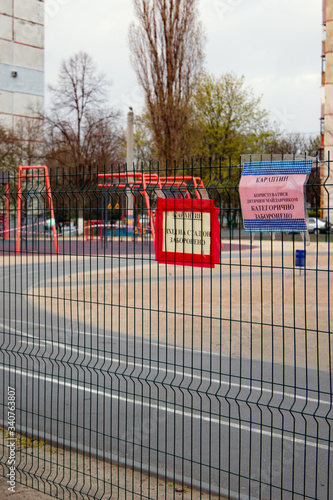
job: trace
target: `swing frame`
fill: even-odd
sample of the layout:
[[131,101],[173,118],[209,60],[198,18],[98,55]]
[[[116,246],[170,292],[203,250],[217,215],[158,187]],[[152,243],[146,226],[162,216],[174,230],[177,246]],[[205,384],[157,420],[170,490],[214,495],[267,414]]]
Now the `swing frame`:
[[[18,197],[17,202],[17,223],[16,230],[17,228],[16,241],[16,253],[20,253],[21,249],[21,235],[22,229],[21,225],[22,207],[22,200],[23,196],[22,189],[22,180],[28,178],[42,178],[44,177],[46,189],[46,194],[48,202],[48,206],[50,211],[51,219],[53,223],[51,227],[55,252],[57,255],[59,252],[55,222],[55,218],[52,197],[50,181],[48,170],[47,166],[18,166],[18,189],[17,193]],[[37,171],[37,173],[30,173],[30,171]]]

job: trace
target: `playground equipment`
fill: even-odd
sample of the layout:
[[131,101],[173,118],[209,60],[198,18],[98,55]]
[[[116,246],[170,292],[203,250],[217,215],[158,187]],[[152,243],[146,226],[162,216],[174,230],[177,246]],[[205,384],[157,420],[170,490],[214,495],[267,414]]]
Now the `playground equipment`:
[[[157,174],[147,174],[136,172],[130,173],[120,173],[98,174],[98,178],[104,181],[103,183],[99,183],[98,186],[104,190],[104,193],[110,193],[115,192],[119,194],[122,191],[133,197],[133,202],[135,207],[137,206],[136,201],[136,195],[139,194],[144,198],[150,222],[153,241],[155,241],[154,216],[151,206],[148,190],[156,187],[161,187],[158,176]],[[140,222],[138,220],[138,225],[141,236],[143,238],[143,233]],[[107,223],[106,219],[103,224]]]
[[[18,166],[18,187],[17,196],[18,194],[17,205],[16,250],[19,254],[21,250],[21,243],[23,226],[22,223],[23,215],[22,202],[24,198],[27,199],[27,204],[29,204],[30,199],[33,197],[37,197],[39,204],[44,211],[42,206],[36,189],[32,189],[27,193],[23,193],[23,179],[35,178],[44,179],[46,190],[46,196],[50,213],[50,228],[52,232],[55,253],[59,253],[55,220],[52,198],[50,182],[47,166]],[[32,172],[37,171],[37,173],[29,173]]]
[[[188,176],[167,176],[161,177],[156,174],[149,174],[137,172],[131,172],[129,173],[116,173],[98,174],[98,178],[102,181],[98,183],[98,187],[103,189],[105,195],[123,192],[129,196],[133,196],[133,204],[137,209],[136,196],[139,193],[144,199],[151,229],[152,238],[155,244],[155,217],[152,203],[157,197],[166,198],[185,198],[190,199],[194,197],[198,199],[209,199],[209,196],[200,177]],[[143,237],[143,232],[139,219],[137,223],[142,239]],[[107,209],[104,212],[106,216],[102,224],[107,225]],[[108,206],[105,200],[104,207]]]
[[5,215],[2,214],[3,236],[4,240],[8,240],[9,238],[9,176],[8,172],[0,172],[0,185],[3,185],[5,189]]
[[186,198],[191,199],[190,189],[193,188],[197,199],[210,199],[207,191],[200,177],[184,176],[170,176],[168,177],[160,177],[160,180],[162,188],[162,192],[161,197],[167,197],[164,196],[168,186],[171,188],[171,198],[175,196],[177,190],[186,195]]
[[99,233],[99,239],[102,240],[103,225],[103,221],[101,220],[93,220],[89,219],[86,221],[85,230],[85,238],[87,242],[90,238],[90,240],[94,240],[94,229],[98,227]]

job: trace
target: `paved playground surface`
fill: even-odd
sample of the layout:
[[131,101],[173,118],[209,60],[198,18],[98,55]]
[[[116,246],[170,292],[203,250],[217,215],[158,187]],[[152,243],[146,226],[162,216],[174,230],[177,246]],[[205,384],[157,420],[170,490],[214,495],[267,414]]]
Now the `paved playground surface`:
[[[105,240],[87,240],[83,237],[72,236],[74,237],[58,237],[59,256],[108,256],[106,257],[117,256],[135,255],[139,256],[146,255],[146,256],[155,255],[154,245],[150,236],[142,241],[139,237],[134,240],[130,237],[129,239],[116,237]],[[16,254],[16,241],[13,239],[6,241],[0,239],[0,256],[16,255],[21,256],[29,255],[42,256],[56,255],[53,242],[48,238],[43,236],[35,239],[30,238],[21,243],[21,252]],[[224,244],[224,251],[236,250],[240,247],[236,240]],[[242,248],[250,248],[249,240],[242,242]]]
[[55,279],[45,287],[31,290],[31,300],[38,300],[39,305],[49,310],[54,309],[56,303],[62,315],[89,323],[105,325],[106,329],[177,345],[221,353],[287,363],[287,364],[328,369],[333,361],[331,344],[330,327],[333,317],[330,303],[333,297],[332,273],[328,272],[330,255],[328,243],[311,243],[307,250],[305,273],[294,267],[295,248],[304,248],[302,241],[295,245],[291,242],[255,242],[251,252],[249,245],[237,250],[223,250],[221,264],[212,269],[206,269],[167,265],[160,265],[153,260],[144,258],[129,262],[127,266],[112,269]]
[[[304,248],[302,243],[255,241],[252,250],[248,246],[223,248],[221,264],[212,269],[159,265],[148,255],[128,260],[123,255],[123,265],[104,271],[55,276],[43,286],[34,286],[28,290],[28,299],[45,308],[87,323],[102,324],[108,329],[159,341],[227,354],[284,362],[289,364],[327,369],[332,366],[331,327],[332,274],[330,270],[330,247],[328,243],[313,243],[307,248],[306,271],[301,273],[294,266],[295,248]],[[81,466],[82,455],[45,444],[41,448],[24,448],[22,458],[33,475],[54,478],[70,470],[70,463],[75,462],[76,472],[81,470],[94,477],[104,477],[111,485],[111,476],[102,476],[104,463],[88,459]],[[116,465],[110,465],[107,472],[112,475],[112,484],[121,488],[134,485],[153,496],[155,491],[159,498],[209,498],[196,491],[177,491],[182,486],[150,478]],[[30,489],[33,479],[29,476],[27,486],[18,484],[15,494],[8,491],[5,479],[0,478],[0,497],[21,500],[57,498],[56,486],[45,485],[51,497]],[[31,266],[65,260],[80,261],[85,259],[82,255],[60,256],[27,254],[2,256],[2,265],[21,264]],[[107,498],[125,498],[125,493],[121,492]],[[41,479],[38,486],[42,490],[45,483]],[[65,498],[72,498],[67,491]],[[100,259],[89,255],[88,259]]]

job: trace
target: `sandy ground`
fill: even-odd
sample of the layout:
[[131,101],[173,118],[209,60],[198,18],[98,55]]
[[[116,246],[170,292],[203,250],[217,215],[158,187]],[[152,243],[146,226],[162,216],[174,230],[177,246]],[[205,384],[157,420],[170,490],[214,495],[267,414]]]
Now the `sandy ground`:
[[[255,245],[253,251],[224,253],[221,264],[213,270],[143,262],[139,260],[137,265],[126,269],[116,268],[107,272],[73,275],[53,281],[48,287],[30,289],[30,298],[49,310],[57,308],[60,314],[90,323],[102,325],[117,332],[205,350],[306,366],[328,369],[333,361],[330,330],[333,318],[333,311],[330,307],[333,291],[329,248],[327,243],[313,244],[307,248],[306,269],[300,273],[294,266],[294,250],[292,242],[283,243],[266,241]],[[304,248],[300,242],[298,248]]]

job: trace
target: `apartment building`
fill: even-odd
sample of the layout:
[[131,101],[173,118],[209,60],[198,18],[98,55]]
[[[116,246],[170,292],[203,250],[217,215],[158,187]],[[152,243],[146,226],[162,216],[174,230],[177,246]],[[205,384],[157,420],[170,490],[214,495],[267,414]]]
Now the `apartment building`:
[[36,110],[43,111],[44,107],[44,0],[0,0],[0,124],[14,129],[23,121],[36,116]]

